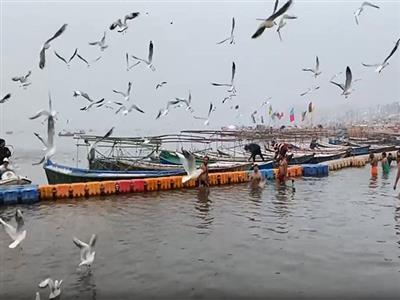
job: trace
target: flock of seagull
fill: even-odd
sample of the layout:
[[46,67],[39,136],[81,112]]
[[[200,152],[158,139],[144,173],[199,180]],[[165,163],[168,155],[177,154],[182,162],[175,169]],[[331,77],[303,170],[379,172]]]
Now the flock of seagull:
[[[87,103],[79,110],[86,111],[102,107],[114,110],[116,114],[126,115],[134,111],[145,113],[139,106],[131,101],[132,82],[128,82],[127,91],[112,90],[115,94],[120,95],[122,101],[106,101],[105,98],[95,99],[85,92],[77,90],[73,92],[73,97],[82,99]],[[256,19],[262,21],[251,38],[260,38],[266,30],[275,27],[281,41],[281,30],[287,25],[286,20],[296,20],[297,16],[286,14],[293,4],[293,0],[288,1],[278,9],[279,0],[275,0],[272,14],[268,18]],[[47,122],[47,139],[42,138],[39,134],[34,133],[44,146],[45,155],[37,164],[42,164],[51,158],[56,152],[54,141],[55,133],[55,128],[54,124],[57,117],[57,112],[53,110],[51,97],[49,93],[49,110],[42,109],[29,119],[35,120],[43,116]],[[177,97],[167,102],[165,108],[161,108],[156,115],[156,119],[166,116],[172,108],[184,107],[187,111],[193,114],[193,118],[203,120],[205,125],[209,125],[211,115],[216,109],[215,105],[211,102],[206,113],[201,116],[195,115],[192,106],[192,95],[190,89],[186,98]],[[26,237],[22,212],[18,209],[15,213],[16,227],[7,223],[0,218],[0,222],[13,241],[8,248],[16,248]],[[95,255],[94,249],[97,237],[93,235],[88,244],[74,238],[73,243],[80,249],[81,257],[79,266],[85,266],[89,268],[93,263]],[[154,46],[150,40],[147,58],[143,58],[125,53],[127,71],[143,63],[150,71],[156,71],[153,61]],[[232,61],[230,81],[221,83],[211,82],[212,87],[225,88],[227,93],[222,101],[223,105],[238,94],[235,85],[236,63]],[[330,81],[334,85],[340,88],[341,94],[347,99],[354,90],[354,82],[351,68],[346,66],[344,84],[333,81],[340,73],[333,76]],[[39,55],[39,68],[44,69],[46,65],[46,58],[47,52],[51,47],[53,41],[61,36],[67,28],[67,24],[63,24],[55,34],[43,43]],[[109,30],[124,34],[126,33],[130,22],[140,16],[139,12],[134,12],[126,15],[122,18],[118,19],[109,26]],[[188,174],[183,180],[188,180],[197,176],[198,171],[195,167],[193,154],[183,150],[180,158],[185,169]],[[69,68],[72,61],[77,58],[88,66],[100,60],[101,56],[91,61],[86,59],[80,55],[77,48],[67,60],[55,50],[53,54]],[[50,290],[49,298],[52,299],[60,295],[62,280],[53,280],[49,278],[40,283],[39,287],[43,288],[48,286]],[[361,64],[366,67],[374,67],[377,73],[381,73],[389,64],[389,60],[399,48],[400,38],[389,54],[380,64]],[[28,71],[25,75],[12,77],[12,81],[19,82],[21,88],[25,89],[31,84],[30,79],[33,71]],[[232,18],[230,35],[215,44],[220,45],[227,43],[235,45],[235,18]],[[359,26],[361,13],[368,7],[379,9],[377,5],[364,1],[358,10],[354,12],[355,21]],[[315,79],[322,73],[318,56],[316,56],[315,66],[311,68],[303,68],[302,71],[312,73]],[[108,47],[106,40],[106,31],[100,40],[88,44],[92,46],[97,46],[103,53]],[[111,135],[114,130],[113,126],[103,137],[91,145],[89,155],[93,155],[97,143]],[[300,96],[305,96],[319,89],[318,85],[301,92]],[[12,95],[9,93],[0,99],[0,105],[10,101]],[[283,113],[273,112],[270,104],[269,114],[279,118],[283,118]],[[163,81],[154,86],[157,90],[167,85],[167,81]],[[253,123],[257,122],[256,117],[259,110],[254,110],[251,115]],[[269,104],[270,97],[260,105],[260,109]],[[238,110],[240,105],[231,105],[231,109]],[[302,113],[303,120],[308,111]],[[36,299],[41,299],[38,292]],[[260,122],[264,123],[263,115]],[[131,59],[135,60],[132,65]]]

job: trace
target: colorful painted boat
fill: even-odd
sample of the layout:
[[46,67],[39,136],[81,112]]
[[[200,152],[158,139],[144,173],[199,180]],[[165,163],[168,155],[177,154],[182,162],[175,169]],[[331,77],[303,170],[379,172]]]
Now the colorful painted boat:
[[187,173],[181,170],[169,171],[118,171],[96,170],[92,170],[79,168],[75,168],[61,165],[48,161],[44,166],[44,168],[49,184],[72,183],[81,182],[102,181],[113,180],[134,179],[138,179],[160,177],[183,175]]

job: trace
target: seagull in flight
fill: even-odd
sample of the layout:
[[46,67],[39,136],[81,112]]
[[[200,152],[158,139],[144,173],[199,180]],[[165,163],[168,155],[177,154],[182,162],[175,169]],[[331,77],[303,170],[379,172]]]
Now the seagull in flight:
[[49,299],[54,299],[58,297],[61,293],[61,285],[63,281],[62,280],[58,281],[58,280],[53,281],[51,278],[48,278],[43,281],[39,283],[39,287],[42,288],[49,287],[50,291]]
[[157,84],[155,88],[156,88],[156,91],[159,87],[160,88],[167,84],[167,82],[165,81],[162,82]]
[[77,97],[80,96],[84,98],[90,102],[94,102],[93,101],[86,92],[82,92],[82,91],[77,90],[75,91],[74,92],[73,97]]
[[[88,156],[87,157],[88,161],[93,161],[95,157],[95,151],[98,144],[100,142],[106,139],[112,135],[115,128],[116,127],[112,127],[104,136],[99,139],[96,140],[90,147],[88,152]],[[94,260],[94,256],[93,254],[93,258]],[[81,254],[82,255],[82,251]],[[80,257],[82,258],[82,256]],[[93,236],[92,237],[93,239]],[[95,244],[95,241],[94,242]]]
[[362,3],[362,4],[354,13],[356,24],[359,25],[359,17],[362,12],[363,12],[364,8],[368,6],[376,9],[380,9],[380,7],[376,5],[366,1]]
[[94,248],[96,243],[97,237],[95,234],[93,234],[88,244],[84,242],[83,242],[75,237],[73,239],[74,244],[80,249],[80,257],[81,263],[80,261],[79,267],[84,265],[88,267],[91,267],[93,263],[95,257],[95,253]]
[[10,249],[13,249],[19,245],[26,237],[26,230],[23,230],[24,226],[24,222],[22,213],[18,208],[15,213],[15,218],[17,225],[16,229],[14,226],[13,226],[7,223],[3,220],[0,217],[0,224],[2,224],[6,232],[11,238],[13,241],[9,246]]
[[39,68],[42,69],[45,67],[45,60],[46,62],[45,55],[45,51],[49,49],[50,47],[50,42],[57,38],[58,37],[64,32],[67,27],[67,24],[63,24],[60,29],[50,38],[42,45],[42,49],[41,47],[39,58],[40,56],[39,64]]
[[31,83],[28,83],[28,78],[31,74],[32,72],[29,70],[27,74],[23,76],[18,76],[12,77],[12,81],[18,82],[19,81],[21,85],[21,87],[25,87]]
[[208,113],[207,118],[203,117],[200,117],[194,116],[195,119],[198,119],[205,120],[204,125],[208,126],[209,125],[209,121],[211,113],[211,112],[215,110],[215,109],[212,103],[210,102],[209,110]]
[[46,151],[44,156],[41,160],[40,162],[33,164],[36,165],[40,164],[48,160],[53,156],[54,156],[56,149],[54,144],[55,130],[55,121],[54,121],[57,114],[57,112],[52,110],[52,102],[51,97],[49,92],[49,109],[48,111],[44,110],[41,110],[37,112],[34,116],[30,117],[31,120],[44,116],[46,117],[48,123],[47,130],[47,142],[45,142],[43,138],[38,134],[34,133],[37,138],[43,143],[45,147],[45,151]]
[[82,61],[86,63],[87,67],[91,67],[90,66],[89,62],[78,53],[75,55]]
[[378,73],[380,73],[384,70],[383,69],[389,65],[389,60],[399,47],[400,39],[398,39],[394,47],[390,53],[381,64],[368,64],[362,63],[363,66],[368,67],[373,67],[377,68],[374,70]]
[[169,101],[168,104],[170,104],[174,105],[182,103],[186,105],[186,110],[188,110],[192,111],[191,104],[192,98],[191,91],[189,91],[188,97],[187,99],[181,98],[175,98],[175,102],[174,100]]
[[236,94],[236,90],[234,86],[234,80],[236,71],[236,67],[235,62],[232,62],[231,78],[231,82],[230,84],[224,83],[210,83],[214,86],[225,86],[230,88],[227,91],[231,93]]
[[11,97],[11,93],[6,94],[0,101],[0,104],[2,104],[9,100]]
[[104,105],[105,98],[103,98],[97,101],[94,101],[87,105],[87,106],[80,108],[81,111],[86,111],[90,110],[90,108],[94,107],[92,106],[100,107]]
[[304,68],[301,70],[307,72],[311,72],[313,73],[315,78],[317,78],[317,76],[318,76],[322,73],[319,68],[319,64],[320,65],[318,56],[316,56],[316,64],[314,69],[310,68]]
[[[276,25],[275,19],[284,14],[290,7],[293,1],[294,0],[290,0],[284,4],[279,10],[275,12],[261,23],[258,28],[256,32],[252,35],[253,40],[254,39],[262,35],[266,28],[271,28]],[[275,2],[275,5],[277,5],[277,2]]]
[[151,40],[149,44],[148,58],[147,60],[145,59],[140,58],[136,56],[132,55],[131,56],[135,59],[146,64],[152,71],[155,71],[155,68],[153,64],[152,65],[153,55],[153,43]]
[[108,45],[105,44],[106,32],[104,32],[102,39],[99,41],[93,42],[89,42],[89,46],[90,45],[94,46],[97,45],[99,46],[101,51],[104,51],[107,47],[108,49]]
[[130,99],[130,95],[132,84],[131,82],[128,82],[128,87],[126,93],[120,91],[114,90],[112,91],[115,93],[122,95],[124,97],[125,101],[129,101]]
[[318,90],[320,87],[321,86],[316,86],[312,88],[308,88],[307,91],[304,92],[300,94],[300,96],[304,96],[308,94],[313,92],[314,91]]
[[233,16],[232,20],[231,31],[230,37],[227,38],[219,42],[216,43],[218,44],[222,44],[229,40],[230,45],[231,44],[235,44],[234,36],[233,32],[234,34],[235,24],[235,19]]
[[126,64],[127,68],[126,69],[127,71],[131,70],[131,69],[141,63],[139,62],[141,61],[138,61],[132,65],[130,67],[129,62],[129,55],[130,54],[126,53]]
[[77,54],[78,50],[77,47],[74,52],[70,58],[69,57],[68,61],[63,57],[60,55],[55,51],[54,52],[54,53],[56,56],[58,58],[66,64],[69,69],[70,65],[71,64],[69,64]]
[[284,21],[287,19],[297,19],[297,16],[287,15],[289,14],[284,14],[281,18],[278,25],[277,32],[281,42],[282,40],[283,42],[281,34],[281,29],[285,26],[286,26],[287,23]]
[[346,71],[346,79],[344,84],[337,83],[333,81],[330,81],[331,83],[336,85],[337,86],[343,91],[341,95],[345,95],[346,100],[353,90],[352,89],[352,74],[351,70],[349,66],[347,66]]
[[144,113],[146,113],[136,105],[134,104],[130,104],[132,105],[128,107],[124,105],[121,105],[119,109],[114,113],[117,114],[120,112],[122,112],[122,114],[126,116],[126,115],[134,110],[134,109],[139,112]]
[[179,157],[180,161],[184,168],[187,174],[187,175],[183,176],[182,179],[182,183],[184,183],[192,179],[195,180],[202,174],[203,170],[201,169],[197,169],[196,166],[196,160],[194,155],[188,151],[181,149],[182,153],[176,152],[177,156]]
[[119,19],[111,24],[109,28],[111,30],[118,28],[117,31],[120,33],[124,32],[128,29],[127,20],[131,20],[139,16],[141,14],[138,12],[132,12],[134,13],[130,13],[124,16],[124,19],[123,23],[121,19]]

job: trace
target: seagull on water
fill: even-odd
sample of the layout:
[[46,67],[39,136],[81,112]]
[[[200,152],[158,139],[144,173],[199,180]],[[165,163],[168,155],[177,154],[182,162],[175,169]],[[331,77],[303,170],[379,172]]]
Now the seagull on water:
[[235,44],[234,37],[233,32],[234,34],[235,24],[235,19],[233,16],[232,20],[231,31],[230,37],[227,38],[219,42],[216,43],[218,44],[222,44],[229,40],[230,42],[228,43],[233,44]]
[[156,91],[159,87],[160,88],[167,84],[167,82],[165,81],[162,82],[157,84],[155,88],[156,88]]
[[297,16],[287,15],[289,14],[284,14],[281,18],[278,25],[277,32],[280,39],[280,41],[282,41],[281,30],[284,26],[286,26],[287,23],[284,21],[287,19],[297,19]]
[[346,71],[346,79],[344,84],[337,83],[333,81],[330,81],[331,83],[336,85],[337,86],[343,91],[341,95],[345,95],[346,100],[353,90],[352,87],[352,74],[351,70],[349,66],[347,66]]
[[137,60],[143,62],[153,71],[155,71],[155,68],[152,63],[153,57],[153,43],[151,40],[149,44],[148,58],[147,60],[145,59],[140,58],[133,55],[130,56]]
[[19,245],[26,237],[26,230],[23,230],[24,226],[24,222],[22,213],[18,208],[15,213],[15,218],[17,225],[16,229],[14,226],[13,226],[7,223],[0,218],[0,224],[2,224],[6,232],[11,238],[13,241],[9,246],[9,248],[13,249]]
[[40,69],[43,69],[45,66],[45,60],[46,62],[45,55],[45,51],[50,48],[50,42],[52,41],[61,35],[65,30],[67,26],[67,24],[64,24],[54,35],[43,44],[40,53],[40,58],[39,65]]
[[127,68],[126,70],[128,71],[139,64],[140,64],[140,61],[138,61],[132,65],[130,67],[129,62],[129,55],[130,54],[126,53],[126,64]]
[[33,164],[36,165],[40,164],[48,160],[53,156],[54,156],[56,149],[54,144],[55,130],[54,121],[57,114],[57,112],[52,110],[52,102],[51,97],[49,92],[49,109],[48,111],[45,110],[41,110],[37,112],[35,116],[30,117],[31,120],[44,116],[46,117],[48,123],[47,130],[47,142],[45,142],[43,138],[38,134],[34,133],[37,138],[44,144],[45,148],[45,154],[43,158],[42,158],[40,162]]
[[54,52],[54,53],[56,56],[58,58],[66,64],[69,69],[70,65],[71,64],[69,64],[77,54],[78,50],[77,47],[74,52],[70,58],[69,57],[68,61],[63,57],[60,55],[55,51]]
[[394,47],[390,53],[381,64],[368,64],[362,63],[363,66],[368,67],[373,67],[377,68],[374,70],[378,73],[381,73],[385,67],[387,67],[389,64],[389,60],[396,51],[398,48],[400,42],[400,38],[396,43]]
[[100,41],[93,42],[89,42],[89,46],[90,45],[94,46],[97,45],[99,46],[101,51],[104,51],[107,47],[108,49],[108,45],[105,44],[106,32],[104,32],[103,36]]
[[111,30],[118,28],[117,31],[120,33],[124,32],[128,29],[127,20],[131,20],[139,16],[141,14],[138,12],[132,12],[134,13],[130,13],[124,16],[124,19],[123,23],[121,19],[119,19],[111,24],[109,28]]
[[[282,6],[279,10],[275,12],[261,23],[258,28],[256,32],[253,34],[252,38],[254,39],[258,37],[263,33],[266,28],[271,28],[276,25],[275,19],[284,14],[290,7],[293,1],[294,0],[290,0]],[[277,5],[277,2],[275,2],[275,5]]]
[[366,1],[361,4],[361,5],[354,13],[356,24],[359,25],[359,17],[362,12],[363,12],[364,8],[368,6],[376,9],[380,9],[380,7],[376,5]]
[[62,280],[58,281],[58,280],[53,281],[53,279],[49,278],[48,278],[43,281],[39,283],[39,287],[42,288],[49,287],[50,291],[49,299],[54,299],[58,297],[61,293],[61,285],[63,281]]
[[[96,140],[90,147],[88,153],[87,158],[89,162],[94,160],[95,158],[95,151],[98,143],[106,139],[112,135],[115,127],[112,127],[106,134],[99,139]],[[93,258],[94,260],[94,256],[93,254]],[[82,251],[81,254],[82,255]],[[82,260],[82,256],[81,257]],[[93,239],[93,236],[92,237]]]
[[204,171],[201,169],[197,169],[196,166],[196,161],[195,156],[191,153],[183,149],[181,149],[182,153],[176,152],[177,156],[179,157],[180,161],[184,168],[187,174],[187,175],[183,176],[182,179],[182,183],[184,183],[192,179],[196,180],[202,173]]
[[6,94],[0,101],[0,104],[2,104],[8,101],[11,97],[11,93]]
[[12,81],[18,82],[19,81],[21,85],[21,87],[25,87],[30,84],[28,81],[28,77],[30,76],[32,72],[29,70],[26,75],[20,76],[18,76],[12,77]]
[[232,62],[231,77],[231,82],[230,84],[224,83],[210,83],[214,86],[226,86],[230,88],[227,91],[231,93],[236,94],[236,90],[234,86],[234,80],[235,76],[236,68],[235,62]]
[[95,257],[95,253],[94,249],[97,238],[98,237],[94,234],[93,234],[88,244],[83,242],[75,237],[73,239],[74,244],[80,249],[80,258],[81,262],[79,263],[79,267],[84,265],[88,267],[91,267],[93,263]]
[[203,117],[200,117],[194,116],[195,119],[198,119],[205,120],[204,125],[208,126],[209,125],[209,121],[211,113],[211,112],[215,110],[214,106],[213,105],[211,101],[210,103],[209,109],[208,113],[207,118]]
[[319,68],[319,64],[320,65],[318,56],[316,56],[316,64],[314,69],[310,68],[304,68],[301,70],[307,72],[311,72],[313,73],[315,78],[317,78],[317,76],[318,76],[322,73]]
[[300,96],[304,96],[317,90],[321,87],[320,86],[316,86],[312,88],[308,88],[307,91],[304,92],[300,94]]
[[122,95],[124,97],[125,101],[129,101],[130,99],[130,95],[132,84],[131,82],[128,82],[128,87],[126,93],[120,91],[114,90],[112,91],[115,93]]

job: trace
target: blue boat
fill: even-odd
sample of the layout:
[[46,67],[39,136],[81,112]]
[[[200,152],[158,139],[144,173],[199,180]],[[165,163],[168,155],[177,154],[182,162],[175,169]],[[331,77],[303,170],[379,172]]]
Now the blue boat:
[[352,147],[351,150],[351,155],[364,155],[369,154],[370,146],[371,145],[366,145],[368,146],[364,146]]

